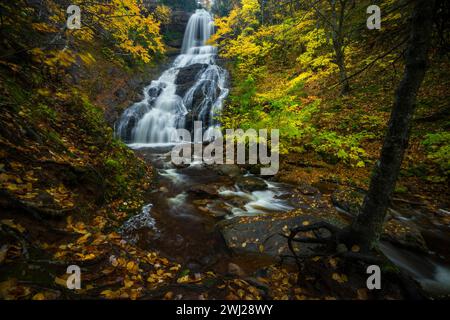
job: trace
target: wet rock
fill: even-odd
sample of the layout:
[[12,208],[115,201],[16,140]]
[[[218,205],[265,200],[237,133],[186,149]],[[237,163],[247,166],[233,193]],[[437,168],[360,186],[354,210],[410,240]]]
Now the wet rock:
[[209,214],[215,218],[220,218],[218,219],[225,218],[227,216],[228,212],[224,211],[214,211],[210,210],[209,213]]
[[255,191],[264,190],[268,188],[266,182],[262,179],[255,177],[248,176],[246,177],[242,177],[237,180],[237,183],[238,187],[244,190],[251,192]]
[[319,191],[318,189],[310,185],[306,184],[303,184],[298,187],[297,188],[298,191],[304,195],[313,195],[318,193]]
[[187,269],[188,269],[192,272],[200,272],[201,270],[201,265],[195,262],[190,262],[186,265]]
[[253,277],[246,277],[244,280],[248,282],[251,285],[263,291],[264,292],[268,292],[269,290],[269,286]]
[[207,125],[211,120],[211,109],[213,106],[213,102],[219,97],[221,90],[218,85],[218,81],[204,80],[201,84],[195,87],[193,92],[188,92],[189,98],[185,97],[185,104],[187,109],[189,110],[185,117],[185,124],[186,128],[193,128],[194,121],[203,121],[203,129],[206,130],[208,125]]
[[196,185],[191,187],[188,191],[188,192],[197,195],[195,196],[200,196],[217,197],[218,195],[218,188],[216,185],[210,184],[208,185]]
[[[426,244],[417,225],[410,221],[403,219],[401,215],[398,211],[389,208],[386,215],[384,228],[383,239],[387,240],[405,247],[424,252],[428,251]],[[331,197],[334,205],[340,209],[345,211],[350,217],[355,218],[360,212],[365,194],[361,191],[353,189],[341,189],[334,192]]]
[[230,176],[228,177],[235,178],[241,176],[241,170],[239,167],[239,166],[232,164],[224,164],[222,165],[218,165],[211,167],[215,170],[221,175]]
[[181,246],[184,242],[184,238],[179,234],[177,234],[175,238],[175,239],[174,243],[176,247],[177,247]]
[[331,197],[333,205],[348,213],[352,216],[357,216],[359,213],[364,199],[364,195],[363,193],[353,189],[342,189],[334,191]]
[[230,212],[229,207],[220,200],[216,200],[208,205],[209,213],[212,216],[216,218],[223,218],[229,214]]
[[437,229],[429,229],[427,230],[422,230],[421,233],[425,241],[427,246],[429,249],[442,255],[446,262],[450,263],[450,239],[448,233],[442,231]]
[[192,203],[198,206],[204,206],[208,204],[209,202],[210,201],[206,199],[202,199],[200,200],[194,200]]
[[[164,30],[170,30],[170,32],[167,36],[166,44],[170,46],[176,48],[181,48],[182,46],[183,37],[186,26],[191,15],[191,13],[185,11],[179,10],[173,10],[170,17],[170,22],[164,26]],[[151,9],[150,12],[154,12]]]
[[176,85],[181,85],[187,83],[189,83],[195,80],[197,75],[202,71],[204,71],[208,66],[208,64],[197,63],[181,68],[180,69],[177,75],[175,82]]
[[209,209],[206,207],[198,207],[199,210],[206,213],[209,213]]
[[245,272],[236,264],[230,262],[228,265],[228,273],[231,275],[241,277],[245,276]]
[[425,241],[418,227],[412,222],[404,220],[391,219],[385,223],[384,228],[384,232],[382,236],[383,239],[400,245],[403,247],[412,249],[417,251],[421,251],[427,253],[429,249],[428,249]]
[[438,211],[437,209],[436,215],[443,217],[447,217],[450,216],[450,211],[443,209],[439,209]]
[[259,175],[261,172],[262,165],[260,164],[247,164],[246,166],[245,164],[245,169],[252,174],[257,175]]
[[[322,220],[326,220],[339,226],[344,226],[343,222],[331,216],[321,216],[319,212],[313,212],[296,216],[291,213],[284,213],[266,214],[261,216],[245,217],[239,217],[219,222],[218,227],[228,247],[236,254],[243,253],[263,254],[275,257],[281,255],[290,254],[287,241],[281,234],[288,234],[290,229],[309,223],[314,223]],[[300,244],[302,245],[294,247],[299,254],[307,254],[312,252],[310,251],[318,246],[315,244]],[[328,235],[326,231],[322,231],[324,236]]]
[[164,88],[164,85],[162,84],[157,86],[151,87],[149,88],[147,92],[149,96],[155,98],[159,96]]
[[338,185],[336,183],[323,181],[318,181],[320,182],[313,183],[312,186],[318,189],[320,193],[328,195],[328,194],[332,194],[336,189]]

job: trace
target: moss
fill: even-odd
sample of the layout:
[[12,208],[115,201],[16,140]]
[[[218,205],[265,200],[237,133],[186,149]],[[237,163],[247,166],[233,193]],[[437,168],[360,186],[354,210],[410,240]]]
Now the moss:
[[404,194],[408,192],[408,188],[402,185],[397,185],[395,189],[395,193],[402,194]]
[[42,103],[38,103],[35,107],[31,109],[31,117],[36,120],[42,120],[40,121],[47,120],[54,121],[58,118],[58,114],[55,109],[52,108]]

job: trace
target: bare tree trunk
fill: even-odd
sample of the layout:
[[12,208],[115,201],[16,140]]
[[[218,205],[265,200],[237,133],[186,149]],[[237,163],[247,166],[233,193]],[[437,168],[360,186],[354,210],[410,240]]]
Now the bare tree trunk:
[[431,35],[434,0],[414,0],[414,6],[412,16],[410,37],[405,58],[405,71],[395,95],[395,100],[379,162],[375,168],[368,193],[364,200],[362,210],[351,227],[351,237],[355,236],[358,241],[364,249],[372,249],[376,244],[382,231],[386,213],[399,173],[406,148],[408,144],[411,121],[414,113],[417,93],[425,76],[427,65],[427,58]]
[[265,17],[266,11],[265,12],[266,6],[266,1],[268,0],[261,0],[260,9],[261,7],[261,25],[264,25],[265,21]]
[[340,41],[337,37],[333,36],[332,40],[336,58],[336,63],[339,69],[339,75],[341,86],[341,94],[343,95],[347,94],[350,90],[350,86],[346,68],[345,63],[345,56],[343,47]]
[[330,0],[331,10],[332,38],[332,43],[335,55],[335,62],[339,69],[339,75],[341,86],[341,94],[347,94],[350,90],[350,86],[349,81],[347,76],[347,72],[345,64],[344,39],[344,22],[346,6],[347,3],[346,0],[339,0],[340,5],[338,9],[338,7],[335,0]]

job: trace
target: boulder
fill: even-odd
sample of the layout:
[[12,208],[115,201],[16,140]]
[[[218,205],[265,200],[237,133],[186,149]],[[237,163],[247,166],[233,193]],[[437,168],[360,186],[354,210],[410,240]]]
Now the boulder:
[[216,185],[210,184],[207,184],[203,185],[196,185],[191,187],[188,191],[190,193],[194,194],[198,196],[214,197],[218,196],[218,189]]
[[250,176],[246,176],[244,177],[240,177],[237,181],[236,183],[238,187],[246,191],[252,192],[254,191],[258,191],[267,189],[268,187],[266,183],[263,179],[255,177]]
[[226,176],[233,178],[236,178],[242,175],[241,170],[238,165],[232,164],[225,164],[221,165],[216,165],[211,167],[221,175]]
[[[218,227],[228,247],[236,254],[244,253],[261,254],[268,255],[274,257],[281,255],[290,255],[287,240],[281,234],[289,234],[290,229],[306,224],[318,222],[324,219],[339,226],[344,226],[343,222],[337,218],[330,215],[330,217],[323,216],[318,212],[306,212],[299,214],[290,213],[277,213],[258,216],[246,217],[237,217],[219,222]],[[298,254],[309,254],[318,245],[314,244],[302,244],[294,247]],[[326,231],[322,231],[324,237]]]
[[196,77],[200,72],[205,70],[208,66],[207,64],[196,63],[182,68],[180,68],[177,77],[175,81],[175,84],[180,85],[193,82],[196,80]]
[[[414,223],[403,218],[401,212],[388,208],[385,220],[384,231],[382,238],[390,242],[395,243],[404,247],[419,251],[426,252],[429,250],[418,226]],[[353,189],[339,189],[333,193],[331,197],[334,205],[344,211],[353,219],[360,213],[365,194],[361,191]]]
[[208,66],[207,64],[203,64],[197,63],[198,64],[193,64],[186,67],[180,69],[176,78],[175,83],[177,85],[176,94],[180,96],[180,97],[184,97],[190,88],[194,86],[197,80],[199,74],[201,74]]

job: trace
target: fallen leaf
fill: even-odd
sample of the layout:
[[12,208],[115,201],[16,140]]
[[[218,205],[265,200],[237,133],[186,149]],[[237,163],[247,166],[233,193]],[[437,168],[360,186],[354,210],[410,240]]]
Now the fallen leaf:
[[44,294],[40,292],[40,293],[35,294],[32,298],[32,300],[44,300],[46,299]]

